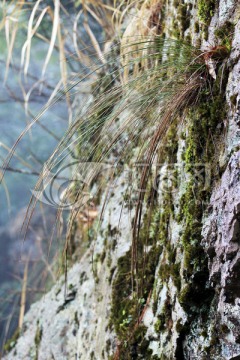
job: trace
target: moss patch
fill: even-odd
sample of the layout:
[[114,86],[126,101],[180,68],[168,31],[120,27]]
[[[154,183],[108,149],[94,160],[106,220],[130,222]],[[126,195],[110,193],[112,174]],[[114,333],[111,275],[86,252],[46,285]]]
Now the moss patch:
[[168,296],[167,299],[165,301],[164,305],[160,314],[158,315],[157,320],[154,326],[156,333],[160,333],[161,332],[166,331],[170,332],[171,329],[173,324],[172,319],[172,305]]
[[209,25],[211,20],[212,15],[213,16],[216,5],[216,0],[198,0],[197,7],[198,5],[198,16],[200,21],[207,25]]
[[[168,191],[162,192],[161,203],[160,205],[156,189],[152,191],[151,186],[147,188],[149,195],[145,197],[148,210],[142,221],[139,238],[136,247],[136,274],[132,275],[132,255],[131,250],[118,261],[117,271],[113,283],[111,321],[120,342],[120,352],[119,359],[148,359],[147,355],[148,344],[145,340],[145,329],[141,324],[141,318],[149,295],[154,287],[156,266],[161,252],[163,260],[160,266],[159,275],[162,283],[167,282],[171,277],[177,289],[179,302],[188,314],[189,324],[179,327],[181,333],[179,338],[183,340],[186,333],[190,331],[192,322],[199,316],[203,319],[208,310],[214,294],[207,286],[208,275],[207,258],[201,244],[202,219],[206,205],[209,201],[210,189],[217,176],[217,164],[215,160],[216,143],[221,127],[221,123],[225,115],[225,99],[224,95],[226,82],[220,70],[217,80],[209,79],[209,88],[202,89],[193,107],[185,110],[188,120],[187,133],[185,134],[186,148],[183,159],[187,176],[186,189],[180,201],[178,215],[176,219],[177,210],[173,208],[173,197],[172,190],[178,185],[173,183]],[[178,120],[169,129],[165,141],[166,146],[160,149],[158,163],[162,162],[172,164],[177,162],[178,140],[177,128]],[[182,268],[176,253],[175,245],[171,247],[169,228],[171,220],[179,220],[183,228],[178,245],[184,257],[184,263]],[[155,324],[155,332],[169,331],[168,337],[173,325],[171,317],[171,306],[169,298],[166,308],[159,316]],[[206,184],[207,171],[206,164],[211,166],[211,174],[210,183]],[[158,295],[154,294],[156,301]],[[144,347],[145,354],[142,353]]]
[[36,351],[35,360],[38,360],[39,347],[42,339],[42,328],[39,324],[39,321],[37,321],[37,329],[35,335],[34,341],[35,343]]
[[[146,304],[150,291],[152,290],[155,277],[155,271],[160,249],[153,246],[144,259],[141,256],[142,263],[138,265],[138,277],[133,279],[131,273],[131,251],[127,252],[125,256],[121,257],[118,261],[118,271],[113,283],[112,299],[111,318],[110,322],[114,327],[119,340],[121,343],[121,352],[120,359],[132,359],[135,353],[141,354],[145,351],[147,347],[147,343],[144,337],[146,329],[142,325],[138,325],[137,322]],[[138,295],[136,290],[137,286],[139,290]],[[132,291],[134,286],[135,291]]]
[[184,257],[184,264],[183,273],[185,285],[181,289],[178,296],[179,302],[188,315],[188,322],[181,331],[180,334],[183,338],[191,330],[191,324],[195,318],[202,317],[203,331],[206,331],[207,324],[206,320],[208,316],[211,302],[214,296],[214,291],[208,285],[208,259],[201,245],[202,218],[207,205],[209,201],[210,191],[214,182],[219,177],[217,159],[215,155],[220,143],[218,139],[221,133],[221,127],[226,114],[226,106],[225,91],[228,73],[223,76],[219,74],[217,80],[210,85],[211,89],[202,91],[200,95],[198,104],[188,111],[189,123],[187,127],[186,148],[183,158],[185,165],[185,169],[188,179],[185,192],[181,198],[178,219],[184,226],[181,241]]
[[220,40],[220,45],[223,46],[229,51],[231,50],[232,41],[234,33],[234,24],[228,21],[222,26],[222,27],[217,28],[214,33],[216,37]]
[[18,327],[14,333],[12,337],[4,344],[4,353],[7,353],[11,351],[15,346],[20,335],[20,330]]

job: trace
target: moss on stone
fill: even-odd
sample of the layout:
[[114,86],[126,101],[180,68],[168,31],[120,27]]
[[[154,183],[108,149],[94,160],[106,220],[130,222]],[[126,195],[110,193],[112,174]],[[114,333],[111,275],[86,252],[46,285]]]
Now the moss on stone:
[[179,22],[176,20],[172,22],[171,31],[170,30],[171,38],[176,39],[180,39],[181,35],[181,33],[179,27]]
[[131,316],[133,318],[135,314],[136,307],[136,303],[135,294],[132,294],[131,279],[131,253],[129,250],[124,257],[119,258],[117,267],[118,271],[115,279],[113,284],[112,299],[111,317],[110,321],[114,326],[116,332],[120,340],[124,340],[126,335],[127,337],[128,327],[131,325],[132,321],[127,324],[125,320]]
[[183,321],[181,317],[180,319],[177,320],[176,325],[176,331],[179,333],[183,333],[184,331],[184,334],[187,330],[187,324],[183,324],[182,321]]
[[168,261],[170,262],[162,262],[159,269],[159,276],[162,282],[166,282],[167,283],[170,277],[172,278],[173,282],[177,289],[178,290],[180,290],[181,284],[180,264],[181,263],[175,263],[175,259],[171,261],[169,259]]
[[231,94],[230,100],[232,105],[235,107],[237,103],[237,100],[238,94],[233,94],[232,96]]
[[200,29],[199,23],[197,20],[194,24],[194,31],[195,33],[199,33]]
[[100,260],[102,264],[103,263],[105,259],[106,255],[106,250],[104,249],[100,256]]
[[[176,11],[176,17],[177,18],[173,19],[171,27],[169,31],[170,31],[170,36],[175,39],[183,39],[185,31],[190,27],[190,16],[191,4],[187,4],[181,1],[174,1],[173,5]],[[188,41],[191,42],[191,38],[189,38]]]
[[226,48],[229,52],[231,49],[232,41],[234,33],[234,24],[229,21],[227,21],[224,25],[218,28],[214,31],[215,36],[220,40],[220,45],[226,47]]
[[171,266],[170,272],[173,282],[177,289],[179,291],[181,287],[181,275],[180,270],[181,264],[179,263],[173,263]]
[[166,324],[166,317],[164,313],[163,313],[159,315],[158,316],[157,320],[154,326],[155,332],[158,333],[159,333],[165,330]]
[[[215,149],[215,143],[219,130],[219,126],[225,115],[225,99],[223,95],[226,84],[225,77],[219,76],[217,81],[209,80],[210,85],[209,89],[203,89],[198,97],[198,103],[188,110],[189,121],[186,136],[186,148],[184,156],[185,170],[189,176],[186,185],[186,190],[180,201],[179,207],[178,220],[183,226],[180,243],[184,257],[184,265],[181,274],[179,261],[176,256],[176,250],[169,244],[169,228],[170,222],[175,216],[173,205],[172,189],[178,185],[174,183],[169,191],[163,192],[160,205],[155,203],[144,217],[137,246],[137,274],[132,277],[131,250],[118,261],[117,272],[113,282],[111,321],[120,342],[120,359],[141,358],[142,354],[141,346],[147,350],[148,346],[144,339],[146,329],[142,328],[140,336],[134,333],[141,326],[136,326],[137,322],[155,282],[155,272],[160,253],[163,251],[163,260],[160,266],[159,275],[162,281],[167,283],[170,276],[178,290],[178,297],[180,303],[189,316],[189,321],[206,312],[213,297],[213,291],[207,288],[208,273],[207,258],[201,246],[202,217],[209,198],[209,187],[206,187],[205,178],[207,174],[199,175],[199,164],[203,164],[203,174],[206,169],[204,165],[209,162],[214,175],[216,163],[214,159]],[[158,161],[173,163],[177,161],[178,142],[177,121],[169,129],[165,141],[165,147],[161,149]],[[156,333],[166,329],[170,332],[172,326],[170,300],[168,299],[165,310],[160,314],[155,326]],[[179,327],[179,332],[187,333],[190,327],[188,323],[188,327]],[[151,244],[151,250],[147,252],[145,246]],[[155,301],[159,297],[155,293]],[[151,188],[147,189],[151,194]],[[180,287],[185,283],[184,288]],[[160,243],[160,247],[155,244]]]
[[165,331],[170,331],[172,327],[172,305],[169,297],[168,296],[166,300],[160,314],[158,315],[157,320],[154,326],[156,333],[159,333]]
[[[213,181],[217,178],[217,164],[215,156],[218,136],[220,133],[221,125],[226,113],[226,106],[225,93],[227,74],[223,76],[219,74],[216,81],[211,85],[211,89],[206,89],[201,92],[198,104],[189,110],[187,131],[186,146],[184,157],[185,165],[185,169],[188,179],[185,191],[180,200],[180,204],[178,217],[178,221],[182,223],[184,227],[181,237],[181,241],[184,257],[183,276],[185,284],[178,296],[179,303],[188,314],[190,323],[196,317],[203,316],[207,313],[214,295],[214,291],[207,286],[209,275],[208,270],[207,257],[202,247],[201,243],[202,219],[208,202]],[[209,169],[205,166],[210,167],[211,173],[211,178],[207,178]],[[189,331],[190,325],[187,326]],[[186,335],[186,328],[184,331]]]
[[37,327],[34,339],[35,347],[35,359],[33,360],[38,360],[39,348],[42,338],[42,328],[39,324],[39,319],[37,322]]
[[15,346],[20,335],[20,330],[18,327],[10,339],[8,340],[7,341],[4,345],[4,353],[7,353],[11,351]]
[[197,2],[198,8],[198,16],[200,21],[207,25],[209,25],[212,16],[213,16],[216,4],[216,0],[198,0],[198,4]]
[[184,33],[189,27],[190,25],[190,17],[188,11],[188,4],[180,4],[177,10],[177,19],[179,20],[181,32],[181,36],[183,39]]
[[[146,330],[146,328],[140,325],[136,325],[140,315],[143,310],[150,292],[153,287],[155,279],[155,270],[161,249],[159,246],[153,245],[148,252],[144,254],[144,247],[147,242],[148,233],[147,232],[146,223],[141,232],[137,252],[138,250],[138,262],[137,267],[138,271],[137,276],[132,277],[131,250],[128,251],[123,257],[119,258],[117,266],[117,273],[113,282],[111,316],[110,323],[114,328],[121,344],[120,359],[131,359],[132,354],[136,352],[140,354],[147,354],[148,343],[144,337]],[[134,290],[138,288],[138,292]],[[138,287],[136,286],[138,282]]]

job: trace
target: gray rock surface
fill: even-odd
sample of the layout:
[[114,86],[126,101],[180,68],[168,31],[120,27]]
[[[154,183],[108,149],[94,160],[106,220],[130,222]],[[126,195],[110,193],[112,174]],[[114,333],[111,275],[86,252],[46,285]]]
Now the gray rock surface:
[[[240,177],[240,26],[238,2],[233,0],[220,0],[209,26],[209,39],[202,42],[202,47],[208,47],[216,41],[214,30],[228,21],[233,21],[235,30],[228,65],[230,69],[226,93],[228,108],[222,132],[222,146],[217,155],[220,175],[211,185],[211,196],[202,220],[202,239],[201,244],[207,258],[209,274],[207,281],[208,288],[212,290],[212,301],[208,303],[208,316],[192,316],[184,306],[172,276],[166,281],[159,276],[159,269],[168,256],[165,248],[161,253],[155,271],[155,279],[153,295],[146,307],[142,322],[146,328],[145,338],[152,353],[151,358],[142,354],[139,359],[151,359],[232,360],[240,358]],[[14,348],[4,359],[72,360],[109,359],[116,351],[119,340],[113,328],[109,324],[111,309],[113,280],[116,276],[118,259],[126,254],[131,245],[131,222],[133,214],[121,203],[125,188],[123,175],[118,178],[115,190],[106,207],[101,228],[96,239],[79,261],[68,272],[67,290],[63,278],[40,301],[33,305],[25,317],[24,328]],[[188,286],[184,275],[185,267],[184,257],[185,253],[178,242],[184,227],[173,218],[169,219],[169,243],[176,251],[176,262],[180,264],[179,273],[182,290]],[[198,17],[196,7],[192,6],[190,26],[184,33],[190,34],[195,44],[200,35],[193,30]],[[181,197],[185,190],[184,178],[181,178],[177,192],[173,194],[174,209],[178,208]],[[168,3],[164,16],[170,33],[172,25],[171,18],[176,12],[172,1]],[[166,309],[166,302],[171,305],[169,322],[160,332],[159,320]],[[185,140],[180,138],[181,128],[178,132],[178,161],[181,161],[181,155],[185,146]],[[163,193],[160,189],[158,196],[159,210],[163,207]],[[185,1],[187,5],[197,2]],[[187,122],[184,127],[188,133]],[[187,325],[188,331],[184,330]]]

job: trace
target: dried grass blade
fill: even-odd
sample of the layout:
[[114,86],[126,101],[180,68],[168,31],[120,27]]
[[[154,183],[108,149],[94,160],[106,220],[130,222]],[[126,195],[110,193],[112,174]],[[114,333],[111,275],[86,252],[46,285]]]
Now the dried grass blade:
[[27,258],[24,269],[24,274],[22,284],[21,296],[20,305],[20,310],[18,324],[19,329],[22,329],[24,317],[25,310],[26,304],[26,296],[27,286],[28,274],[29,258]]
[[[47,7],[43,9],[38,19],[34,28],[29,35],[27,39],[22,47],[21,56],[21,66],[23,66],[24,62],[25,54],[27,49],[30,53],[31,45],[31,40],[34,35],[39,27],[42,20],[47,11],[48,11],[49,7]],[[28,60],[28,65],[27,62],[25,64],[24,72],[26,76],[27,73],[30,59],[30,54],[28,54],[29,58],[29,59],[26,59],[26,61]]]
[[5,180],[3,178],[3,186],[6,196],[7,201],[8,213],[10,213],[11,209],[11,203],[10,196],[7,185]]
[[62,37],[60,23],[58,23],[58,29],[57,33],[59,46],[60,68],[62,81],[65,94],[66,98],[66,102],[68,107],[68,111],[69,123],[73,122],[72,121],[72,110],[69,92],[67,91],[68,79],[67,64],[65,55],[64,42],[63,38]]
[[[26,43],[27,43],[26,48],[26,56],[24,68],[24,75],[26,76],[28,70],[30,59],[31,44],[32,34],[33,21],[34,21],[35,14],[42,0],[37,0],[36,4],[34,6],[29,19],[28,26],[27,40]],[[24,49],[22,53],[22,60],[21,66],[22,64],[23,66],[25,49]]]
[[89,36],[94,47],[100,60],[103,64],[106,64],[106,61],[104,56],[94,34],[93,33],[87,21],[84,21],[84,27]]
[[84,60],[81,58],[83,57],[78,47],[77,40],[77,29],[78,21],[83,12],[82,8],[78,13],[74,20],[73,29],[73,41],[74,47],[80,61]]
[[53,21],[53,25],[50,43],[48,50],[48,52],[43,66],[42,73],[42,77],[44,76],[46,69],[52,54],[56,40],[58,31],[58,27],[60,22],[60,0],[55,0],[54,3],[54,10]]
[[[8,51],[6,65],[5,75],[4,79],[4,83],[6,83],[8,75],[10,65],[12,58],[12,54],[14,45],[17,32],[18,28],[18,22],[15,22],[13,26],[13,28],[10,41],[8,39]],[[10,34],[10,30],[8,29],[9,32]],[[10,25],[8,25],[9,27],[10,29]]]

